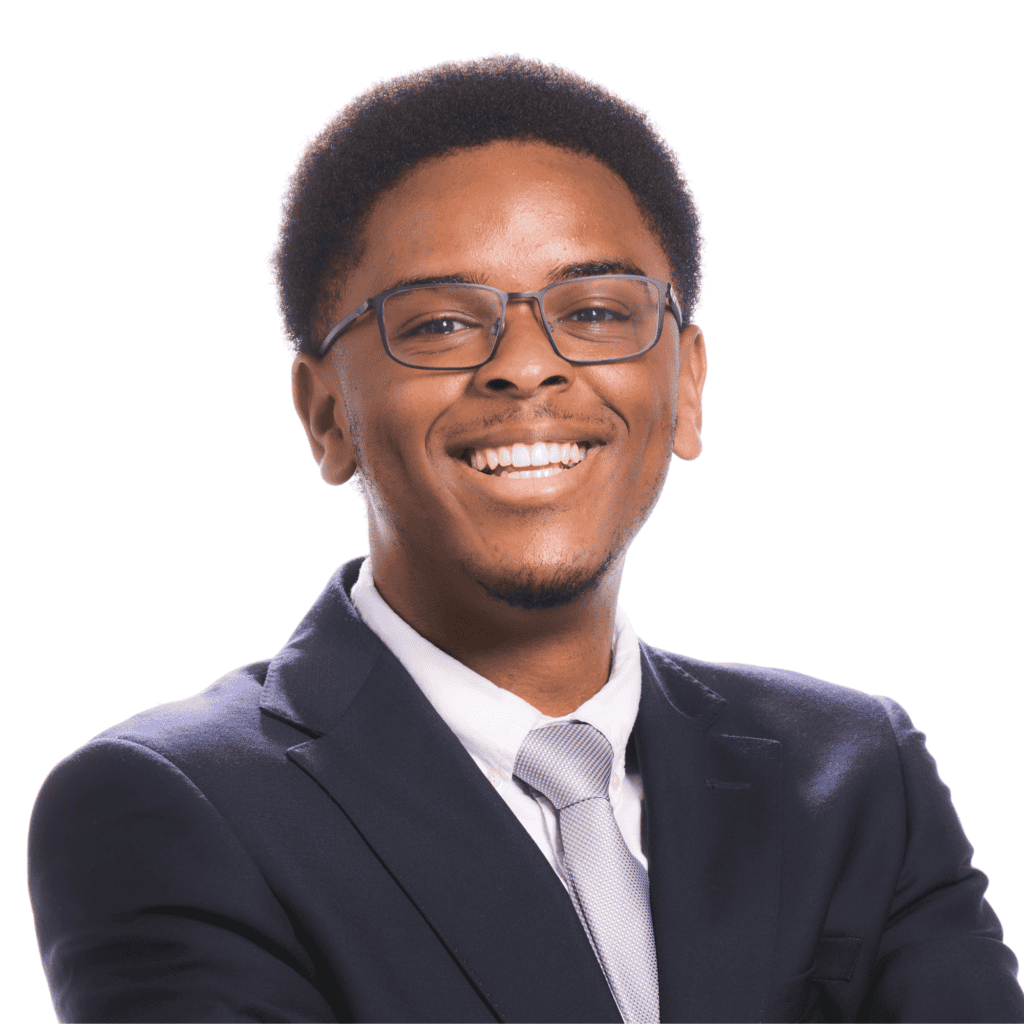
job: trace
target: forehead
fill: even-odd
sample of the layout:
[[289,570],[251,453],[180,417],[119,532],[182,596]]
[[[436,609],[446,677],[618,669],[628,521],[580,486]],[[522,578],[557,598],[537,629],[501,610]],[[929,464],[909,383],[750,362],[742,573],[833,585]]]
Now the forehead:
[[373,204],[363,227],[363,256],[346,283],[345,300],[358,302],[403,280],[456,274],[511,291],[541,288],[556,269],[573,263],[600,262],[631,264],[649,276],[670,281],[668,260],[623,179],[595,158],[540,142],[502,141],[466,150],[459,150],[421,163]]

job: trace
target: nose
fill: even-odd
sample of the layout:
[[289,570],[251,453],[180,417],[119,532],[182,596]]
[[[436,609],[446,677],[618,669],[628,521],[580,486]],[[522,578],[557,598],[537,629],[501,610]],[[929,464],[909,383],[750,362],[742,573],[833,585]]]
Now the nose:
[[492,358],[477,370],[476,381],[477,385],[491,392],[499,391],[528,398],[543,388],[566,389],[575,378],[575,367],[557,354],[549,339],[542,322],[539,301],[532,299],[510,299],[507,306],[504,325]]

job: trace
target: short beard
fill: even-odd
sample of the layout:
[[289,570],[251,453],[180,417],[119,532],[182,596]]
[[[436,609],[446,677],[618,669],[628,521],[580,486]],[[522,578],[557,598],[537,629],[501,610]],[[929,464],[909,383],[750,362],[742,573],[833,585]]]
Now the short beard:
[[609,553],[596,572],[588,573],[581,567],[565,567],[552,576],[543,578],[534,570],[525,569],[515,574],[510,573],[493,586],[480,579],[476,580],[490,596],[503,601],[513,607],[530,610],[562,607],[571,604],[583,595],[594,589],[613,563],[613,554]]

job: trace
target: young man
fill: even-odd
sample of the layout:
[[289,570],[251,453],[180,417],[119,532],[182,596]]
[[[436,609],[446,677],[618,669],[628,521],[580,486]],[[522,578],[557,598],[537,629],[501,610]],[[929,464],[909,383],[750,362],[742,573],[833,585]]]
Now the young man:
[[697,291],[699,238],[692,203],[670,155],[638,113],[571,75],[519,60],[494,59],[385,84],[354,104],[312,145],[292,185],[278,258],[285,319],[296,342],[294,401],[325,480],[339,484],[359,473],[369,513],[369,558],[344,565],[280,654],[229,675],[192,700],[157,708],[106,732],[57,768],[41,794],[33,824],[31,881],[43,958],[62,1020],[194,1021],[1015,1020],[1024,1016],[1015,968],[945,789],[906,714],[893,703],[791,674],[698,662],[643,646],[616,605],[625,552],[660,494],[672,453],[689,460],[699,454],[705,342],[690,317]]

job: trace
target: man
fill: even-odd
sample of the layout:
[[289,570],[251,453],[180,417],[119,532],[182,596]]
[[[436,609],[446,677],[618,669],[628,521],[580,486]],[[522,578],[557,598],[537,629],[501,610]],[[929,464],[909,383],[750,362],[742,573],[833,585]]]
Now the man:
[[351,106],[311,146],[293,182],[277,260],[285,319],[296,342],[294,401],[325,480],[340,484],[358,473],[368,506],[370,555],[341,568],[282,653],[223,678],[196,698],[146,712],[103,734],[57,768],[39,796],[31,842],[31,881],[42,953],[59,1014],[66,1020],[513,1020],[1017,1020],[1024,1016],[1016,969],[935,766],[903,711],[890,702],[784,672],[701,663],[642,645],[616,603],[626,549],[658,498],[672,455],[699,455],[705,342],[690,318],[697,292],[699,239],[693,205],[669,154],[638,112],[563,72],[514,59],[493,59],[384,84]]

